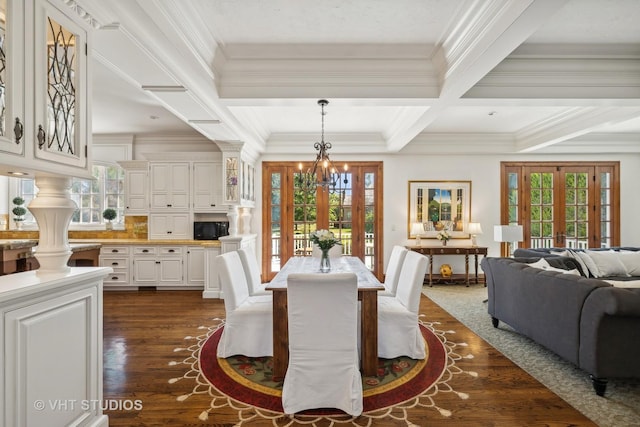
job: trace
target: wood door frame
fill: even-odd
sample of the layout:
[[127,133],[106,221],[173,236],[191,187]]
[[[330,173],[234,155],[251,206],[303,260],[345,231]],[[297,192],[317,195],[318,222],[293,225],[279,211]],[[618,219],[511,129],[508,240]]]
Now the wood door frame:
[[[384,256],[383,211],[384,196],[383,191],[384,180],[383,173],[383,162],[378,161],[349,162],[349,171],[352,175],[353,182],[351,184],[353,194],[352,205],[352,228],[356,226],[364,230],[365,201],[364,194],[365,184],[362,179],[367,173],[375,172],[375,200],[374,204],[375,212],[374,233],[376,237],[374,241],[374,255],[373,272],[380,281],[383,277]],[[282,173],[281,180],[281,198],[284,202],[280,213],[281,217],[281,223],[293,223],[293,217],[294,213],[292,208],[293,192],[293,176],[299,169],[300,162],[292,161],[270,161],[262,163],[262,202],[263,206],[262,225],[262,277],[268,280],[276,274],[270,271],[269,264],[271,260],[271,238],[269,234],[271,229],[271,174],[275,171]],[[352,255],[364,260],[364,233],[352,234]],[[282,241],[286,243],[281,245],[280,255],[283,260],[287,260],[294,255],[291,243],[291,235],[281,235]],[[328,216],[321,212],[317,212],[316,222],[320,224],[328,223]],[[361,194],[361,198],[354,195]]]
[[[509,216],[508,179],[509,173],[518,173],[518,191],[517,195],[519,203],[517,223],[523,225],[525,238],[523,247],[529,247],[530,237],[530,231],[529,222],[526,217],[529,213],[523,211],[522,204],[527,196],[525,189],[525,175],[524,171],[533,168],[554,168],[559,172],[567,168],[593,168],[594,172],[593,179],[593,202],[591,210],[596,222],[589,221],[589,247],[600,247],[601,236],[598,229],[600,222],[599,218],[601,205],[599,196],[602,188],[602,184],[599,177],[601,173],[608,172],[611,177],[611,215],[610,219],[611,227],[610,246],[620,246],[620,161],[605,161],[601,162],[579,161],[553,162],[543,161],[523,162],[501,161],[500,192],[501,196],[500,205],[500,224],[508,224],[510,220]],[[565,188],[560,189],[560,193],[564,195]]]

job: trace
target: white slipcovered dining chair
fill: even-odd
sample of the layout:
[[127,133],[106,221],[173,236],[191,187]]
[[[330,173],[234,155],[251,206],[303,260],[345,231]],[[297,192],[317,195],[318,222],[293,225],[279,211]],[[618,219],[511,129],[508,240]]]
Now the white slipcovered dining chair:
[[357,300],[357,276],[353,273],[341,273],[337,274],[290,274],[287,279],[289,362],[282,389],[282,403],[285,414],[293,414],[307,409],[324,408],[337,408],[353,416],[361,415],[363,407],[363,395],[357,346],[358,305]]
[[255,252],[251,246],[246,248],[242,248],[237,251],[240,256],[247,281],[250,296],[265,295],[270,295],[273,293],[265,289],[267,284],[261,282],[260,269]]
[[221,286],[223,291],[226,316],[224,328],[217,350],[217,357],[228,357],[234,355],[243,355],[251,357],[273,356],[272,295],[250,296],[243,267],[238,253],[234,251],[217,256],[216,259]]
[[385,290],[378,293],[378,297],[383,296],[395,296],[402,264],[408,251],[405,247],[399,245],[395,245],[392,250],[385,275],[385,279],[383,284],[385,288]]
[[393,358],[401,356],[407,356],[414,359],[425,359],[425,346],[418,322],[418,315],[421,292],[428,263],[428,258],[416,252],[408,251],[401,268],[395,297],[383,296],[378,298],[378,356],[384,358]]
[[[336,245],[329,249],[329,253],[328,254],[330,258],[334,258],[342,256],[342,245]],[[322,254],[322,251],[318,245],[314,244],[312,248],[312,256],[315,258],[320,258]]]

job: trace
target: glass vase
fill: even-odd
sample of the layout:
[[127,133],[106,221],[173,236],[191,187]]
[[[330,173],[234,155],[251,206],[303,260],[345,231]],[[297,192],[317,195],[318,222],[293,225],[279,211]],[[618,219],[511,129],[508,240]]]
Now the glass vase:
[[447,240],[442,240],[442,244],[443,246],[447,246]]
[[320,272],[324,273],[328,273],[331,269],[329,254],[329,250],[327,249],[321,249],[320,268]]

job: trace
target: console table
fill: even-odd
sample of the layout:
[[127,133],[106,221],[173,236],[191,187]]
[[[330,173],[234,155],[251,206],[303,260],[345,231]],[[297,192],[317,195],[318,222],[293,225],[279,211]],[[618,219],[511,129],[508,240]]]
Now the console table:
[[469,256],[473,254],[475,263],[475,284],[479,284],[478,277],[478,255],[486,256],[488,248],[486,247],[479,247],[435,246],[406,246],[406,248],[412,251],[418,252],[429,257],[429,286],[432,286],[433,282],[433,257],[436,255],[465,255],[465,283],[468,287],[470,283],[469,272]]

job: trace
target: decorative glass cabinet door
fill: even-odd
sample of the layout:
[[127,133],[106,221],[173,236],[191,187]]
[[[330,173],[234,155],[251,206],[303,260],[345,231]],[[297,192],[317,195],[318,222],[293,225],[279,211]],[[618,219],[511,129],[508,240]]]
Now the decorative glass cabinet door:
[[24,77],[23,58],[25,49],[23,28],[24,16],[24,1],[0,0],[0,151],[14,154],[23,155],[25,143],[24,132]]
[[36,40],[35,53],[35,134],[36,140],[35,155],[39,158],[79,167],[85,167],[88,132],[87,107],[87,32],[80,26],[44,0],[37,0],[35,14],[35,36]]
[[230,202],[235,203],[239,202],[240,163],[239,157],[233,156],[224,158],[225,190],[225,202]]

